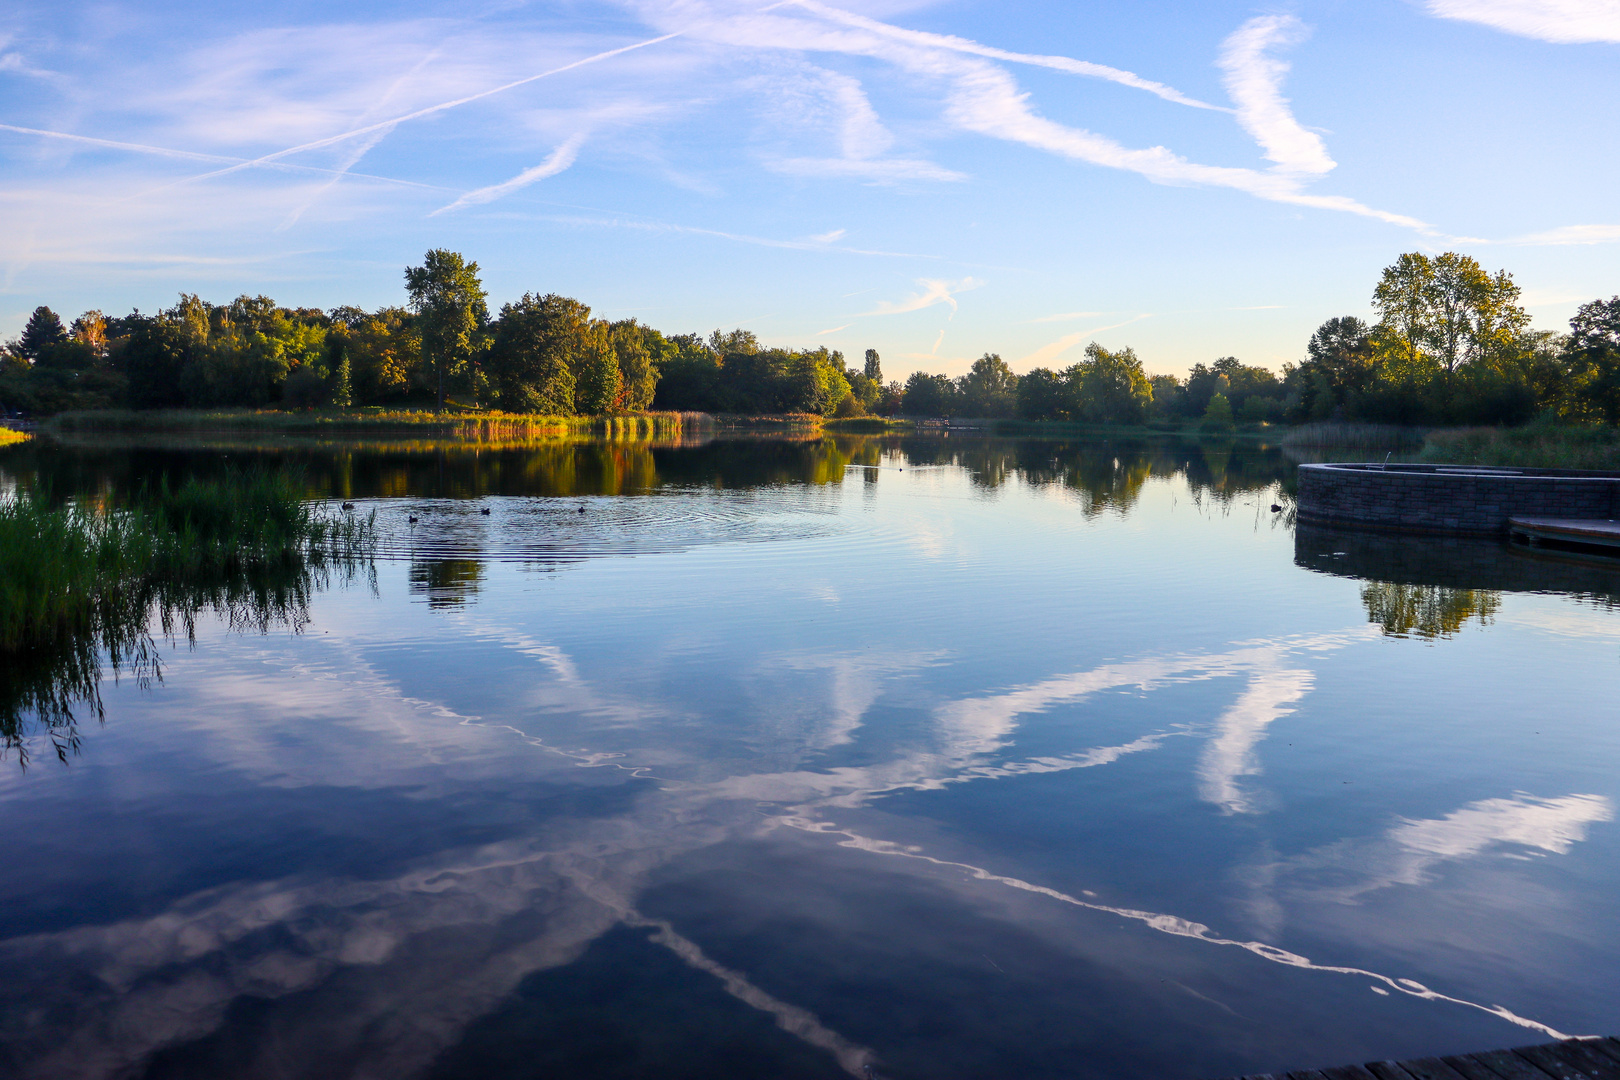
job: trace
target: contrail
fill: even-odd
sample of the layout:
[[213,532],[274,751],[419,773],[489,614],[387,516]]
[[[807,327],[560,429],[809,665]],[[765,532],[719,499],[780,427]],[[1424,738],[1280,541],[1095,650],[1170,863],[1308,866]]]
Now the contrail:
[[529,83],[635,50],[660,43],[681,35],[686,31],[679,31],[600,53],[541,73],[516,80],[494,88],[417,110],[413,112],[269,154],[205,174],[190,178],[189,182],[207,179],[248,168],[270,163],[294,154],[323,147],[482,99]]

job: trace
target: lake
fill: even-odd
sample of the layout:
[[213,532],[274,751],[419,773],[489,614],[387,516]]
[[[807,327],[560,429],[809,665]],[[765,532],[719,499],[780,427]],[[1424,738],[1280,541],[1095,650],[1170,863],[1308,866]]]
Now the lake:
[[297,464],[313,494],[375,512],[382,539],[374,566],[320,577],[277,618],[204,610],[192,634],[155,632],[156,667],[102,671],[98,702],[79,700],[71,730],[24,723],[0,770],[0,1074],[22,1077],[1212,1077],[1503,1047],[1620,1030],[1620,569],[1485,543],[1296,530],[1289,459],[1251,441],[1116,440],[1018,441],[951,437],[726,440],[684,445],[584,442],[476,450],[427,444],[36,443],[0,453],[0,479],[90,497],[257,461]]

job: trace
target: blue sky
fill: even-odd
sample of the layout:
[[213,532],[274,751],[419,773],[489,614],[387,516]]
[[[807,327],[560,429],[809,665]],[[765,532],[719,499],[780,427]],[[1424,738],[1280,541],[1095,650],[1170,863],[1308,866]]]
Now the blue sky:
[[532,291],[576,295],[606,317],[634,316],[669,333],[748,326],[770,344],[881,350],[890,377],[918,368],[959,374],[980,353],[997,351],[1017,369],[1073,363],[1088,340],[1135,348],[1153,373],[1229,355],[1272,367],[1299,357],[1312,330],[1328,316],[1365,313],[1378,271],[1404,250],[1460,250],[1514,274],[1538,327],[1562,329],[1578,303],[1620,292],[1620,9],[1617,0],[1305,0],[1283,5],[865,0],[645,0],[470,4],[66,3],[0,8],[0,333],[16,333],[32,307],[154,311],[187,290],[221,302],[246,291],[305,306],[401,304],[403,267],[434,246],[477,259],[495,303]]

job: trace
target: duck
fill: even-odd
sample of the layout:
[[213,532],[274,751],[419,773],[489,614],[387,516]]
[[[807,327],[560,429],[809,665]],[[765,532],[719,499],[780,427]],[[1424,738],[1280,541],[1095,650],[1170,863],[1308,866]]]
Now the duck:
[[1282,512],[1283,506],[1273,503],[1270,507],[1271,512],[1276,513]]
[[418,517],[413,514],[408,516],[409,523],[414,524],[418,522]]
[[480,508],[480,514],[487,516],[491,514],[491,509],[487,507],[482,507],[484,508]]
[[346,501],[341,504],[343,510],[353,510],[355,505],[351,502]]

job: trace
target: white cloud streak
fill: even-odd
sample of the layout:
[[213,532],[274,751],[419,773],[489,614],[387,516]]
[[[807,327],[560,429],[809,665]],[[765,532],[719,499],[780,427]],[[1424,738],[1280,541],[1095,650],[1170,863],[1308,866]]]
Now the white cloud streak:
[[602,52],[529,76],[472,94],[442,102],[383,121],[305,143],[253,159],[219,171],[198,176],[191,180],[203,180],[243,169],[259,166],[296,154],[329,146],[360,136],[459,107],[518,87],[672,39],[681,35],[682,31],[675,31],[660,36]]
[[905,29],[828,6],[812,0],[793,0],[797,5],[826,19],[887,36],[900,41],[972,55],[1058,70],[1077,75],[1102,79],[1149,92],[1166,100],[1195,108],[1219,111],[1231,111],[1190,97],[1169,86],[1143,78],[1128,71],[1094,63],[1058,56],[1019,53],[987,46],[964,38]]
[[1587,245],[1620,242],[1620,224],[1581,224],[1561,227],[1505,241],[1509,244],[1524,246],[1560,246]]
[[1319,136],[1303,128],[1293,115],[1288,99],[1282,95],[1281,86],[1291,66],[1273,55],[1273,50],[1298,43],[1305,35],[1304,26],[1293,16],[1276,15],[1253,18],[1224,41],[1218,63],[1225,75],[1224,85],[1237,106],[1237,122],[1265,150],[1265,155],[1281,172],[1306,177],[1323,176],[1336,166]]
[[1019,364],[1038,367],[1048,363],[1070,349],[1096,334],[1123,327],[1146,318],[1151,318],[1151,314],[1142,314],[1118,323],[1092,328],[1066,335],[1036,350],[1021,360]]
[[486,204],[545,178],[559,174],[569,168],[577,158],[578,152],[586,137],[584,133],[577,133],[559,146],[540,164],[525,170],[507,181],[468,192],[452,203],[433,212],[430,217],[471,205]]
[[901,301],[880,301],[873,310],[862,313],[862,317],[905,314],[941,304],[948,305],[954,313],[958,308],[955,294],[982,286],[984,282],[969,277],[955,282],[939,279],[919,279],[918,284],[923,287],[921,291]]
[[1620,6],[1610,0],[1428,0],[1427,10],[1437,17],[1480,24],[1511,34],[1562,44],[1585,43],[1620,43]]

